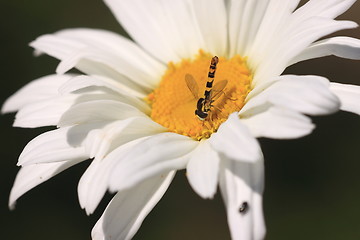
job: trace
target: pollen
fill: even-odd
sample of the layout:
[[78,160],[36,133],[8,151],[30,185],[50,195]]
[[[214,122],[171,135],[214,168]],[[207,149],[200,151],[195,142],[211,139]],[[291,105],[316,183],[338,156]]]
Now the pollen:
[[[188,136],[196,140],[210,137],[228,117],[231,113],[239,111],[243,107],[246,97],[251,89],[252,74],[246,63],[246,58],[237,55],[229,59],[223,57],[219,57],[214,76],[212,89],[206,86],[209,81],[209,68],[213,56],[201,51],[194,59],[184,59],[178,63],[169,62],[167,70],[163,76],[159,85],[153,92],[148,95],[146,100],[151,104],[151,118],[156,122],[167,128],[169,131]],[[198,102],[200,98],[205,99],[205,91],[211,91],[208,103],[209,108],[207,117],[202,119],[194,113],[199,107]],[[195,80],[193,84],[189,86],[185,79],[187,77]],[[226,84],[219,89],[215,89],[220,85],[223,85]]]

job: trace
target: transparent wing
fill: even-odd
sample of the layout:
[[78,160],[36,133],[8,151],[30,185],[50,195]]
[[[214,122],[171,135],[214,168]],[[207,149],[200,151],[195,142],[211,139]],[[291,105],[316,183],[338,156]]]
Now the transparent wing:
[[192,75],[188,74],[185,75],[185,80],[187,85],[189,89],[193,95],[195,99],[199,99],[198,95],[199,89],[198,85],[196,81]]
[[210,99],[212,100],[216,100],[219,96],[220,98],[220,94],[226,86],[228,82],[228,80],[222,80],[218,82],[213,86],[211,93]]

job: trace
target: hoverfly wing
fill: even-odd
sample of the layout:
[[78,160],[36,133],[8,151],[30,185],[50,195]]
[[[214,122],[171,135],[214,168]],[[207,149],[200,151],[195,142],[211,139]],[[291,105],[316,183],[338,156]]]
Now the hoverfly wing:
[[213,86],[213,87],[211,91],[211,94],[210,99],[214,101],[215,100],[222,95],[220,95],[220,94],[226,86],[228,82],[228,80],[222,80],[218,82]]
[[199,99],[198,95],[199,89],[198,85],[196,81],[192,75],[190,74],[186,74],[185,77],[185,79],[187,86],[194,97],[195,99]]

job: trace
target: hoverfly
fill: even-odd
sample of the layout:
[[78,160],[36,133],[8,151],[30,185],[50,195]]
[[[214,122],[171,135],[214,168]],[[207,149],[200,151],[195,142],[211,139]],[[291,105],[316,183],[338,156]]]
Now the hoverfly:
[[195,114],[200,120],[204,120],[207,118],[212,107],[214,107],[212,104],[217,98],[221,96],[220,94],[227,84],[228,82],[227,80],[223,80],[218,82],[213,86],[217,64],[219,60],[217,56],[215,56],[211,59],[211,63],[209,69],[208,76],[208,80],[206,84],[206,89],[204,93],[204,97],[199,98],[198,94],[199,88],[197,83],[193,76],[189,74],[185,74],[185,80],[188,87],[195,99],[198,99],[196,107]]

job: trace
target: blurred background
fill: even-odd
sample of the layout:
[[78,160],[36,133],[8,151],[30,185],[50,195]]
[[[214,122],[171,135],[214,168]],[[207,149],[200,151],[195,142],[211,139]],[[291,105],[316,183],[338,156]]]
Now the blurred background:
[[[341,112],[330,116],[312,118],[317,127],[312,135],[300,139],[283,141],[264,139],[260,139],[266,161],[266,188],[264,196],[264,207],[268,240],[339,239],[360,239],[360,117],[349,113]],[[39,240],[90,239],[90,231],[102,212],[111,196],[107,196],[94,214],[88,217],[78,204],[76,189],[77,183],[89,162],[75,166],[32,190],[19,199],[16,209],[12,211],[8,210],[7,204],[9,193],[18,170],[16,166],[17,158],[28,141],[48,129],[26,129],[12,128],[14,113],[0,116],[1,138],[0,182],[0,218],[1,240]],[[101,0],[65,0],[59,1],[37,0],[0,1],[1,65],[2,86],[0,90],[0,103],[25,84],[34,79],[54,73],[58,61],[47,56],[34,57],[28,43],[40,35],[66,28],[82,27],[107,29],[126,35]],[[229,239],[224,206],[219,193],[214,200],[204,200],[195,194],[187,182],[184,171],[180,171],[165,196],[145,220],[135,239],[155,239],[159,240],[178,239],[205,239],[210,240]],[[328,57],[309,61],[288,68],[285,73],[322,75],[336,82],[360,84],[360,62],[341,59],[333,57]],[[358,2],[346,13],[338,18],[360,22],[360,2]],[[338,34],[360,38],[360,29],[339,32]]]

